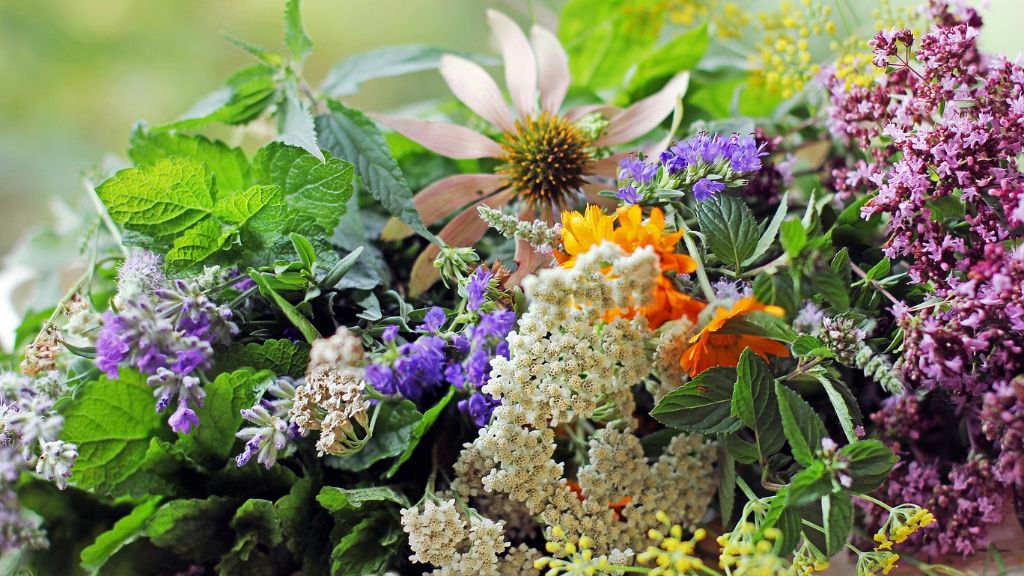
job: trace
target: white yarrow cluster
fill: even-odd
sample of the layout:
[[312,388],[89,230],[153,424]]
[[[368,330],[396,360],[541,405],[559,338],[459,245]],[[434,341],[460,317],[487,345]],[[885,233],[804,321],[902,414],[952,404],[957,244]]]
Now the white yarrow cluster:
[[401,523],[409,538],[409,545],[414,554],[409,558],[413,562],[431,564],[437,568],[429,574],[451,576],[470,574],[482,576],[498,576],[502,573],[499,568],[502,557],[509,544],[505,539],[503,521],[495,522],[477,514],[469,515],[468,523],[460,512],[454,499],[439,501],[428,497],[420,510],[419,506],[401,510]]
[[310,351],[310,368],[324,365],[335,368],[354,367],[361,366],[365,360],[365,352],[361,339],[347,328],[343,326],[338,328],[334,335],[328,338],[321,338],[314,341]]
[[358,451],[365,444],[369,422],[367,413],[370,404],[364,393],[366,384],[357,370],[332,368],[326,365],[310,367],[304,384],[296,388],[294,402],[289,414],[290,421],[304,433],[314,430],[320,430],[320,436],[316,444],[319,455],[329,454],[340,456]]

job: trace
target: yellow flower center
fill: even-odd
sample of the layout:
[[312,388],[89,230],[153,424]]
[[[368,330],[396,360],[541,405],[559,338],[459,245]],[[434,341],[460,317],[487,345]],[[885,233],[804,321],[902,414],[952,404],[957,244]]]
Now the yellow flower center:
[[564,118],[545,114],[535,117],[517,121],[515,133],[507,134],[502,147],[505,151],[499,171],[519,196],[537,208],[548,206],[566,206],[568,198],[581,187],[594,160],[588,150],[589,140],[575,125]]

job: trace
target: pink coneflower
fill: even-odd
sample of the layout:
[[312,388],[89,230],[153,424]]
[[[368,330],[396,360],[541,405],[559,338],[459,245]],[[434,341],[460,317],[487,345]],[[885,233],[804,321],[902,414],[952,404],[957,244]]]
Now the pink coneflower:
[[[513,114],[496,82],[481,66],[455,55],[444,55],[439,71],[458,100],[503,133],[497,141],[464,127],[448,123],[374,114],[377,120],[436,153],[455,159],[495,158],[503,162],[494,174],[460,174],[446,177],[421,190],[413,199],[425,224],[429,225],[457,213],[438,235],[451,246],[472,246],[486,233],[487,226],[478,215],[477,206],[485,205],[495,208],[514,203],[520,218],[529,220],[540,218],[554,224],[563,208],[572,207],[583,195],[594,201],[596,192],[606,186],[597,182],[597,177],[614,177],[622,154],[600,159],[594,156],[595,150],[632,141],[648,133],[674,110],[676,99],[685,92],[689,76],[684,72],[674,77],[659,92],[624,109],[603,105],[589,105],[561,111],[570,81],[567,55],[553,32],[534,24],[531,31],[532,42],[514,21],[493,9],[486,14],[503,56],[506,85],[513,104]],[[410,291],[414,296],[428,288],[438,277],[432,263],[440,249],[432,244],[418,257],[411,274]],[[539,266],[548,255],[538,255],[529,243],[519,240],[515,256],[518,268],[509,281],[516,282]],[[607,121],[607,128],[595,138],[576,123],[592,113],[600,113]]]

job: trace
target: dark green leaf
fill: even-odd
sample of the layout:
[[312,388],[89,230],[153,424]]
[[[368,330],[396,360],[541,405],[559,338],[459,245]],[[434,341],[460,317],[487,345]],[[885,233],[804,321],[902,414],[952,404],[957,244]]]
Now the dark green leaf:
[[381,486],[368,488],[348,489],[327,486],[322,489],[316,498],[318,503],[331,513],[347,512],[351,509],[358,509],[369,503],[389,503],[396,504],[401,507],[407,507],[411,504],[404,495],[390,488]]
[[270,287],[266,278],[263,274],[255,270],[250,270],[249,275],[257,285],[261,294],[266,298],[272,301],[285,315],[292,324],[301,332],[308,343],[312,344],[316,339],[320,338],[320,334],[307,318],[282,296]]
[[290,236],[294,248],[305,268],[310,271],[314,270],[316,258],[316,252],[313,246],[305,237],[300,234],[292,232]]
[[847,445],[840,449],[840,457],[848,463],[848,472],[853,480],[850,490],[859,493],[870,493],[877,489],[888,476],[898,459],[888,447],[878,440],[869,439],[857,441]]
[[754,283],[754,294],[758,301],[763,304],[779,306],[786,311],[786,318],[791,320],[798,312],[800,303],[795,293],[791,276],[784,274],[775,274],[758,276]]
[[783,222],[780,228],[780,241],[787,254],[792,258],[797,257],[807,242],[807,234],[801,221],[797,219]]
[[258,370],[269,370],[276,375],[297,378],[302,377],[305,372],[309,355],[309,346],[305,343],[282,339],[274,339],[257,343],[253,342],[244,345],[240,344],[234,344],[225,352],[218,355],[216,369],[226,372],[246,367],[252,367]]
[[891,267],[891,262],[888,257],[883,257],[881,260],[866,272],[866,278],[868,281],[881,279],[882,278],[889,274]]
[[856,427],[862,424],[862,418],[857,400],[845,382],[834,379],[823,373],[816,373],[815,376],[823,386],[838,417],[848,441],[853,442],[857,440]]
[[455,387],[450,387],[448,393],[432,407],[425,412],[414,428],[408,445],[402,453],[387,472],[384,477],[389,478],[395,474],[403,463],[412,455],[424,435],[431,427],[454,396],[456,389]]
[[793,342],[797,338],[797,334],[784,319],[764,312],[751,312],[728,320],[719,332],[725,334],[745,334],[761,336],[787,343]]
[[730,408],[736,376],[736,370],[728,367],[716,367],[704,371],[679,388],[672,391],[661,400],[650,415],[663,424],[686,431],[713,434],[728,432],[738,429],[743,423],[730,415]]
[[724,446],[733,459],[742,464],[753,464],[758,462],[760,454],[757,446],[743,438],[737,430],[720,436]]
[[331,113],[316,117],[316,126],[321,146],[337,157],[352,162],[364,186],[377,201],[390,213],[405,223],[422,236],[435,243],[439,240],[424,226],[412,199],[412,194],[382,135],[372,121],[359,111],[331,101]]
[[767,363],[748,347],[741,354],[737,367],[737,378],[733,391],[731,406],[731,415],[738,418],[754,431],[757,447],[763,463],[769,455],[781,449],[785,441],[780,420],[778,403],[775,393],[774,381]]
[[826,270],[815,273],[811,280],[812,288],[821,295],[834,311],[841,312],[849,309],[849,295],[848,293],[849,283],[844,281],[838,274],[831,270]]
[[169,549],[189,559],[199,562],[211,562],[216,560],[231,547],[229,523],[236,509],[236,501],[231,498],[213,496],[206,499],[183,499],[173,500],[163,505],[150,519],[146,528],[146,533],[152,543],[160,547]]
[[[332,288],[336,287],[357,262],[364,249],[362,245],[353,250],[343,258],[339,260],[337,264],[331,268],[320,283],[321,287],[326,288]],[[372,289],[375,285],[368,287]]]
[[848,249],[844,247],[837,252],[831,263],[831,268],[834,273],[838,275],[841,280],[843,280],[846,286],[850,285],[852,281],[852,273]]
[[960,198],[950,195],[931,199],[924,204],[930,212],[930,216],[932,220],[940,222],[945,220],[960,221],[963,219],[965,212],[964,204]]
[[719,194],[712,198],[698,203],[696,209],[696,213],[698,224],[711,251],[725,264],[739,268],[756,250],[760,232],[754,218],[746,204],[740,199],[728,194]]
[[783,220],[787,214],[788,210],[788,192],[785,192],[779,202],[779,205],[772,219],[768,224],[758,241],[754,251],[742,264],[746,265],[752,264],[767,252],[774,242],[778,233]]
[[731,520],[735,503],[736,481],[735,461],[726,449],[721,444],[718,448],[719,476],[718,497],[722,524],[725,526],[731,526]]
[[814,459],[814,454],[821,446],[821,442],[827,435],[824,425],[811,406],[798,394],[780,382],[775,383],[784,433],[790,444],[794,458],[804,467],[810,466]]
[[843,550],[846,545],[853,526],[853,508],[851,496],[847,493],[841,493],[825,496],[821,502],[825,532],[825,556],[832,556]]
[[109,558],[143,534],[147,521],[155,513],[162,497],[157,496],[146,499],[139,504],[127,515],[118,520],[111,529],[99,535],[92,544],[81,551],[81,566],[87,570],[97,570],[103,566]]
[[196,410],[200,423],[198,427],[179,441],[183,451],[198,462],[211,466],[221,463],[229,457],[235,441],[235,434],[243,421],[239,410],[252,407],[255,402],[257,387],[275,375],[268,371],[257,372],[251,369],[242,369],[234,372],[221,374],[212,382],[205,386],[206,396],[202,407]]
[[793,476],[789,485],[786,502],[786,506],[799,506],[813,502],[830,493],[833,488],[832,478],[823,461],[814,461],[810,466]]

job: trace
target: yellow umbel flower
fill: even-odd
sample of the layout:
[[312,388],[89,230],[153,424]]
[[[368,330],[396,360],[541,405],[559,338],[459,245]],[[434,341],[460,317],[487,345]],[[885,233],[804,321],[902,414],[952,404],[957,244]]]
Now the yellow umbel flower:
[[857,576],[869,576],[888,575],[896,566],[899,559],[899,555],[889,551],[873,551],[869,552],[860,553],[856,567],[856,572]]
[[656,519],[665,527],[664,531],[653,529],[649,530],[648,536],[654,543],[636,557],[641,564],[655,563],[655,567],[650,571],[650,575],[661,576],[680,576],[701,574],[705,564],[701,559],[694,556],[697,543],[703,540],[707,534],[706,529],[700,528],[693,532],[689,539],[683,539],[683,528],[678,524],[671,524],[668,515],[660,510],[656,515]]
[[596,576],[622,567],[611,564],[605,555],[595,557],[592,548],[593,542],[588,536],[581,536],[577,541],[567,540],[564,530],[558,526],[550,528],[544,550],[553,556],[541,557],[534,561],[534,568],[538,570],[547,569],[543,576],[557,576],[563,574],[570,576]]
[[742,522],[731,532],[718,537],[717,541],[721,547],[719,559],[720,566],[733,576],[797,576],[798,569],[777,554],[782,538],[782,532],[776,528],[765,529],[759,539],[756,525],[750,522]]

